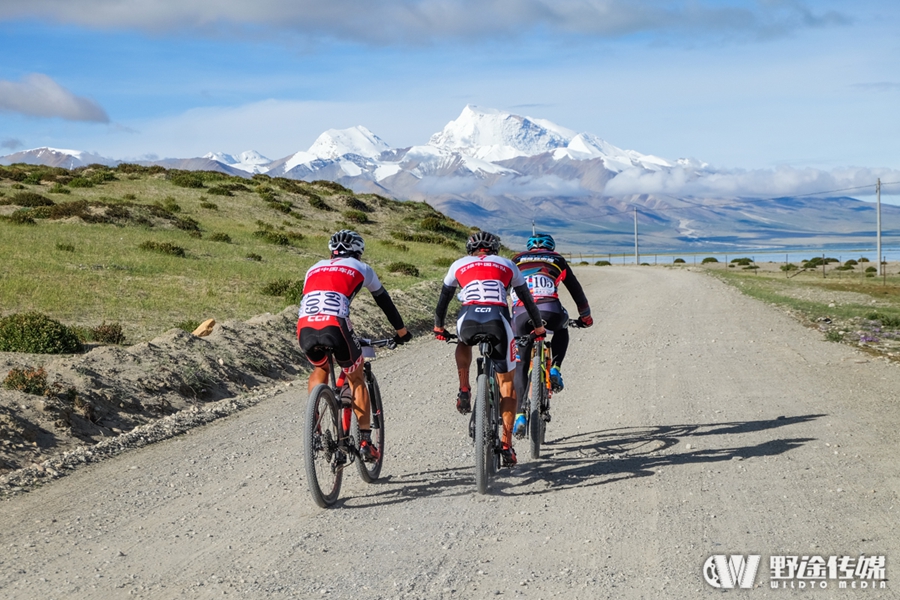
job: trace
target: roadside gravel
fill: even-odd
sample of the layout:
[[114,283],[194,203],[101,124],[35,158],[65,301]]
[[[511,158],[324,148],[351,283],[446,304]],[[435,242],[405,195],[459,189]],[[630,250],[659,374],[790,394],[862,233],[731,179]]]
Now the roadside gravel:
[[[464,418],[455,413],[452,347],[425,339],[378,358],[373,366],[386,401],[388,454],[382,480],[367,486],[349,471],[337,509],[320,511],[310,500],[303,474],[300,428],[306,393],[302,385],[292,385],[240,412],[172,438],[76,470],[69,476],[0,504],[0,596],[11,599],[148,598],[482,598],[704,598],[724,594],[704,583],[701,566],[711,554],[762,554],[757,590],[737,592],[763,598],[812,597],[809,591],[769,589],[769,555],[886,555],[890,579],[900,543],[895,533],[900,497],[897,436],[900,414],[896,401],[900,372],[894,364],[824,340],[819,333],[703,274],[669,269],[612,268],[578,270],[596,317],[595,328],[573,331],[564,392],[555,397],[546,458],[533,462],[521,450],[519,467],[502,473],[487,496],[474,493],[473,458]],[[816,590],[814,598],[896,598],[893,589],[854,590]]]

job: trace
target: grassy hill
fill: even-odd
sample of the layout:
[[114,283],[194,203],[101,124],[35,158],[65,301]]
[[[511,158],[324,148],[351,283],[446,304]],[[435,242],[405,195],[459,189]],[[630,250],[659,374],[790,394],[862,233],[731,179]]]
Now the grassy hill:
[[188,172],[126,164],[113,168],[97,165],[71,170],[19,164],[0,168],[0,316],[34,310],[86,331],[105,323],[121,323],[128,343],[146,340],[172,327],[188,328],[204,319],[246,319],[265,312],[277,312],[297,300],[305,272],[313,262],[327,257],[327,241],[334,231],[345,228],[358,230],[366,240],[365,260],[372,264],[388,289],[405,289],[442,275],[451,261],[461,255],[469,229],[423,203],[395,201],[375,194],[356,194],[331,181],[306,182],[263,176],[245,179],[212,172]]

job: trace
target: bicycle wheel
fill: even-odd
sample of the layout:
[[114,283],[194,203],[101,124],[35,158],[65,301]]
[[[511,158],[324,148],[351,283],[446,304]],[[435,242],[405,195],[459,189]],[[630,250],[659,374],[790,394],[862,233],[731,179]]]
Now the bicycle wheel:
[[[375,377],[366,362],[366,371],[365,378],[370,401],[371,417],[371,442],[379,452],[379,458],[376,462],[357,461],[357,465],[360,476],[366,483],[371,483],[379,478],[384,458],[384,418],[379,386]],[[355,439],[359,442],[358,425],[354,433]]]
[[337,500],[341,488],[343,463],[347,460],[339,446],[340,427],[339,422],[340,416],[338,404],[330,387],[323,383],[314,388],[309,397],[306,413],[304,435],[304,459],[308,484],[314,503],[323,508],[327,508]]
[[487,376],[483,374],[478,376],[476,384],[476,394],[474,407],[475,415],[475,438],[474,442],[475,458],[475,477],[477,491],[484,495],[487,491],[493,457],[491,437],[491,428],[489,408],[489,389]]
[[543,441],[543,433],[545,425],[541,415],[541,406],[546,389],[542,375],[543,344],[539,342],[532,359],[529,404],[529,430],[531,458],[536,459],[540,458],[541,448]]

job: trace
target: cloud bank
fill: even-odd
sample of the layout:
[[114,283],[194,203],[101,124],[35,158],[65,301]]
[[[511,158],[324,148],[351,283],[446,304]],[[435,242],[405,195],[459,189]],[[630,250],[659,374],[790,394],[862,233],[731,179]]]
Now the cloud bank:
[[515,36],[533,30],[606,37],[613,37],[639,33],[688,33],[703,37],[733,35],[761,38],[780,36],[797,29],[849,23],[849,17],[832,11],[817,13],[801,0],[693,0],[416,0],[349,0],[326,2],[319,0],[162,0],[150,3],[130,0],[6,0],[0,6],[0,20],[37,19],[101,29],[134,29],[158,33],[174,31],[211,34],[260,33],[260,29],[272,29],[313,38],[332,38],[373,44],[415,43],[464,38],[494,39],[498,36]]
[[45,75],[36,73],[25,76],[21,82],[15,82],[0,80],[0,111],[7,111],[34,117],[51,118],[55,117],[73,121],[108,123],[109,117],[101,106],[92,100],[75,95]]

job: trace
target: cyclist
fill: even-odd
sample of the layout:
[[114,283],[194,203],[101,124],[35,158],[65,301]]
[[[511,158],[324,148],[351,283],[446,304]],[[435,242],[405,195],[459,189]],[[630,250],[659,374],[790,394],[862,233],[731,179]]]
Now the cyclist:
[[360,260],[365,247],[363,239],[357,232],[342,229],[331,237],[328,247],[332,258],[317,262],[306,273],[297,326],[298,343],[313,367],[309,377],[308,388],[310,394],[317,385],[327,383],[329,376],[329,363],[324,348],[332,348],[335,360],[347,376],[353,398],[353,406],[360,428],[360,453],[364,461],[374,462],[380,457],[380,450],[372,445],[370,427],[371,420],[370,404],[364,378],[362,350],[349,318],[351,301],[363,286],[368,289],[396,332],[394,343],[402,344],[410,340],[411,336],[390,296],[371,267]]
[[[554,334],[550,342],[552,361],[550,377],[554,391],[561,391],[564,385],[560,370],[568,348],[569,338],[567,327],[569,316],[559,299],[558,288],[560,283],[564,283],[576,304],[579,315],[578,327],[590,327],[593,323],[589,303],[580,284],[564,258],[555,251],[556,244],[552,236],[545,233],[534,233],[526,242],[527,250],[515,256],[513,260],[518,266],[539,309],[547,330]],[[514,428],[515,436],[524,437],[526,425],[524,406],[528,380],[529,358],[532,347],[530,343],[520,351],[522,359],[517,366],[516,385],[518,404]],[[519,299],[514,298],[513,318],[516,335],[523,335],[530,331],[530,311]]]
[[497,341],[489,356],[494,361],[500,386],[503,433],[501,441],[501,454],[505,466],[516,465],[516,456],[512,446],[512,426],[516,404],[514,383],[516,343],[512,332],[507,301],[507,290],[512,287],[537,326],[532,330],[538,338],[546,333],[541,323],[539,311],[532,298],[525,281],[515,264],[508,259],[497,255],[500,245],[500,238],[489,232],[480,231],[471,235],[466,244],[467,256],[460,258],[451,265],[445,278],[435,313],[434,335],[439,340],[449,339],[444,326],[447,309],[457,287],[462,287],[460,296],[463,306],[458,316],[457,327],[460,342],[456,349],[456,360],[459,380],[459,392],[457,398],[457,409],[462,415],[471,412],[471,390],[469,376],[474,338],[479,333],[490,333]]

